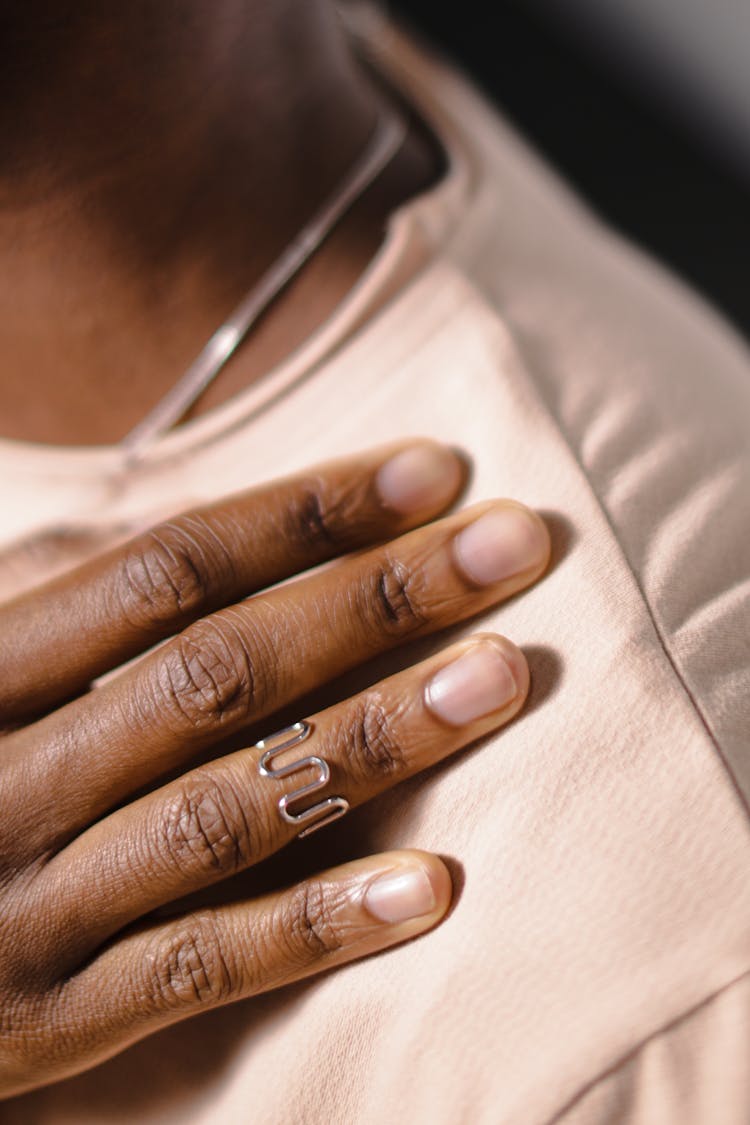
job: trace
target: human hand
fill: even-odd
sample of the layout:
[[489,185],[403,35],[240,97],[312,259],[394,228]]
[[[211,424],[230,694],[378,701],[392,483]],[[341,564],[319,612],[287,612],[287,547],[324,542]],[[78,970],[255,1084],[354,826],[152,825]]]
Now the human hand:
[[[437,857],[416,851],[391,852],[346,864],[262,897],[156,919],[154,910],[261,861],[310,825],[303,812],[322,801],[321,815],[359,804],[509,721],[524,704],[529,674],[522,653],[503,637],[476,636],[312,716],[296,733],[307,736],[260,772],[261,746],[221,755],[221,742],[378,653],[468,618],[538,579],[549,559],[549,539],[541,519],[513,501],[486,502],[424,527],[456,498],[462,479],[461,462],[447,449],[422,441],[337,462],[178,517],[0,609],[0,1059],[0,1095],[9,1096],[89,1068],[154,1030],[207,1008],[256,994],[401,942],[432,927],[446,913],[451,893],[449,873]],[[280,798],[319,778],[322,766],[274,777],[279,767],[312,755],[329,763],[329,783],[281,811]],[[357,552],[325,569],[274,585],[352,550]],[[136,656],[143,657],[91,690],[92,681]]]

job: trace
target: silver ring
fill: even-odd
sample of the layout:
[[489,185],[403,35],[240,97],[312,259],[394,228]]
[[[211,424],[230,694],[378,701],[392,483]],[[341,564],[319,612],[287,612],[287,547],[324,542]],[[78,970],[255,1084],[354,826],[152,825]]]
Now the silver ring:
[[283,821],[297,827],[306,826],[297,834],[302,838],[343,816],[350,808],[349,802],[341,796],[333,796],[325,799],[300,812],[289,812],[289,805],[325,787],[330,779],[330,768],[324,759],[316,755],[311,755],[277,768],[272,767],[274,758],[307,739],[313,731],[312,723],[302,721],[283,729],[256,743],[256,748],[263,752],[259,764],[259,771],[261,776],[278,782],[306,768],[316,768],[319,776],[311,782],[280,797],[276,803]]

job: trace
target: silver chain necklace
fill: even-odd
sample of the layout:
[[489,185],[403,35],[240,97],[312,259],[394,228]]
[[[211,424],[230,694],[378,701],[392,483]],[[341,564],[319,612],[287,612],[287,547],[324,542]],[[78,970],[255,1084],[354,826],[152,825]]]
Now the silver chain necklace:
[[127,435],[121,442],[127,464],[132,464],[153,441],[176,425],[212,383],[262,314],[322,244],[340,220],[391,161],[403,143],[407,130],[405,119],[395,110],[382,106],[369,144],[350,169],[344,180],[242,300],[227,320],[215,331],[201,351],[169,391]]

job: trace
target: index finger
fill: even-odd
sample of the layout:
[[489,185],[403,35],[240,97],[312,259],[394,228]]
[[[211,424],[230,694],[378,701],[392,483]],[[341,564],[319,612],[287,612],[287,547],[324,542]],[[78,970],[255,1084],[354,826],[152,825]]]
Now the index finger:
[[392,537],[439,514],[456,498],[464,479],[464,465],[455,451],[434,442],[422,441],[397,444],[353,458],[332,462],[175,517],[124,545],[31,592],[0,607],[0,715],[4,724],[32,717],[85,690],[95,678],[134,657],[204,615],[346,552]]

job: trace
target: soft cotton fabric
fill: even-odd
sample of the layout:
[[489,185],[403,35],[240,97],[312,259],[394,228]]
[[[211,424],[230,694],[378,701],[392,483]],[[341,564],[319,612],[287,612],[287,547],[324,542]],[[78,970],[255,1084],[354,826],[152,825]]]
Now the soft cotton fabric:
[[[600,1124],[737,1125],[750,1119],[750,755],[750,355],[730,327],[679,283],[600,225],[461,77],[372,14],[359,29],[377,66],[420,111],[451,157],[446,181],[395,216],[384,249],[341,312],[302,352],[254,388],[161,441],[135,476],[121,478],[116,449],[63,450],[0,442],[3,592],[6,597],[164,514],[380,441],[421,433],[465,447],[476,463],[467,501],[507,494],[547,513],[555,540],[554,566],[538,586],[480,620],[524,646],[534,676],[531,702],[509,729],[378,800],[290,854],[289,871],[402,845],[431,849],[453,860],[457,903],[444,925],[418,941],[313,981],[178,1025],[88,1074],[4,1105],[8,1125],[116,1122],[279,1125],[390,1125],[395,1121],[450,1125]],[[380,663],[382,673],[443,643],[437,639]]]

